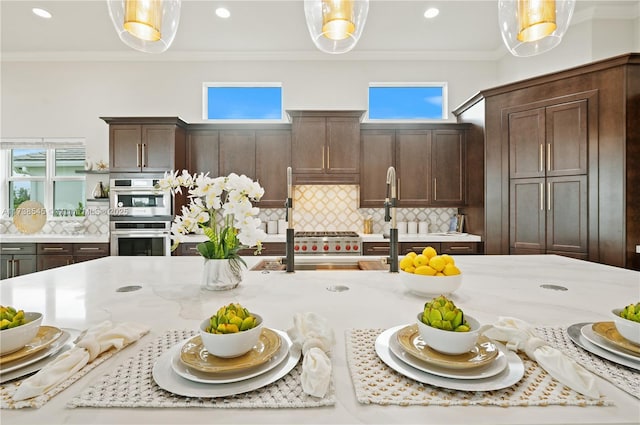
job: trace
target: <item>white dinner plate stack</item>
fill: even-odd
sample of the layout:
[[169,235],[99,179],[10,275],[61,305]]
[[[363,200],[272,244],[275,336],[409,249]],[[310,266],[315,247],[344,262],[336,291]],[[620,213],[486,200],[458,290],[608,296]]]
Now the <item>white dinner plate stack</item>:
[[589,323],[578,323],[570,326],[567,330],[568,335],[574,343],[587,351],[600,357],[636,370],[640,371],[640,346],[636,345],[622,337],[616,330],[613,322],[591,322]]
[[299,350],[292,349],[292,342],[285,331],[264,328],[259,341],[250,352],[236,358],[222,358],[214,356],[207,352],[199,336],[194,336],[175,345],[160,356],[153,367],[153,378],[160,387],[174,394],[190,397],[224,397],[252,391],[275,382],[290,372],[299,361],[301,354]]
[[465,391],[490,391],[505,388],[515,384],[524,376],[524,365],[519,356],[498,343],[481,336],[476,345],[470,352],[459,355],[447,355],[433,350],[423,342],[415,325],[400,325],[382,332],[378,337],[375,344],[376,353],[385,364],[405,376],[419,382],[444,388]]
[[51,326],[40,326],[35,337],[22,348],[19,350],[0,356],[0,384],[35,373],[63,352],[71,348],[74,344],[71,342],[72,334],[78,332],[71,330],[64,330]]

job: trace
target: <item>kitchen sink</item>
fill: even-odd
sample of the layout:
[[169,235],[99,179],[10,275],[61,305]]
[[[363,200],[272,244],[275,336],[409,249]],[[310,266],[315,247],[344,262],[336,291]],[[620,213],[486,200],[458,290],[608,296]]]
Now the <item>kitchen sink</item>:
[[[382,259],[363,260],[359,259],[334,259],[312,258],[296,258],[294,262],[294,270],[301,271],[329,271],[333,270],[337,271],[354,270],[352,271],[367,270],[389,270],[388,264]],[[275,260],[262,260],[249,270],[256,271],[286,271],[286,265],[282,263],[280,258]]]

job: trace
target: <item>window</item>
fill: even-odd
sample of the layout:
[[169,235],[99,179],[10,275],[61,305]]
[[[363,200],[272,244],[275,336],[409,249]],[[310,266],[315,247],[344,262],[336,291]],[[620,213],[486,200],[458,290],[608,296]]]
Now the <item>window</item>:
[[369,95],[368,120],[374,121],[427,121],[442,120],[447,118],[447,88],[446,83],[370,83],[369,88]]
[[208,120],[231,122],[259,121],[264,122],[281,122],[285,119],[282,102],[282,87],[280,83],[204,83],[203,88],[203,119]]
[[40,202],[44,205],[49,217],[65,217],[83,215],[85,199],[85,176],[77,171],[84,171],[85,153],[84,142],[80,140],[58,139],[13,139],[0,141],[0,160],[3,165],[0,177],[2,184],[0,188],[0,206],[3,217],[12,216],[15,209],[24,201],[31,200]]

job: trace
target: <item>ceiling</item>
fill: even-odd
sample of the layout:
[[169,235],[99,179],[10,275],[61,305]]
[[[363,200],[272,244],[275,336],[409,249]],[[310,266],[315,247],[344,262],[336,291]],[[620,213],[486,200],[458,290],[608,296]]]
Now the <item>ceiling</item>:
[[[340,55],[329,55],[318,51],[310,39],[306,26],[302,0],[182,0],[181,17],[176,37],[169,50],[161,54],[145,54],[133,50],[120,41],[110,20],[106,0],[1,0],[0,5],[0,44],[3,58],[44,59],[64,58],[71,59],[116,59],[120,57],[129,59],[152,60],[220,58],[257,58],[288,59],[321,58],[334,60],[363,58],[372,59],[380,58],[481,59],[496,59],[506,53],[498,27],[497,0],[450,0],[446,1],[416,0],[410,1],[371,0],[365,28],[361,39],[351,52]],[[572,23],[584,21],[595,16],[617,18],[637,17],[640,12],[640,0],[578,0]],[[36,6],[45,8],[53,14],[53,18],[46,20],[35,16],[30,10]],[[231,18],[224,20],[214,14],[215,8],[224,5],[231,11]],[[430,20],[424,18],[423,14],[428,6],[437,6],[440,10],[439,16]]]

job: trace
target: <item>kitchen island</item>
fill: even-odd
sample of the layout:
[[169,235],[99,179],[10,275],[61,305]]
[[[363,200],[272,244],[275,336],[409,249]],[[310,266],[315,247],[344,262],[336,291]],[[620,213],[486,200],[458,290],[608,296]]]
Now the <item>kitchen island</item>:
[[[106,320],[143,322],[151,327],[151,332],[141,340],[110,358],[38,409],[1,410],[2,423],[21,424],[44,424],[240,423],[370,423],[505,424],[637,424],[640,420],[640,403],[637,399],[600,378],[596,380],[601,393],[612,404],[603,406],[500,407],[496,406],[409,406],[362,404],[357,401],[347,361],[345,333],[352,329],[385,329],[412,322],[427,298],[405,291],[398,274],[381,271],[247,271],[241,285],[233,290],[221,292],[200,291],[199,285],[203,259],[198,257],[109,257],[5,280],[0,285],[0,303],[17,306],[27,311],[43,311],[45,324],[64,328],[83,329]],[[145,408],[67,408],[67,403],[138,352],[145,345],[172,329],[196,329],[201,320],[228,302],[239,302],[263,316],[268,327],[285,330],[292,326],[294,313],[312,311],[326,317],[335,331],[336,343],[331,354],[336,401],[334,406],[310,408],[263,409]],[[576,323],[610,320],[609,310],[640,300],[640,272],[556,256],[468,256],[455,257],[463,275],[463,285],[450,297],[467,313],[484,323],[492,323],[500,316],[513,316],[538,326],[569,326]],[[265,257],[246,257],[249,268]],[[135,290],[121,292],[117,289],[127,288]]]

